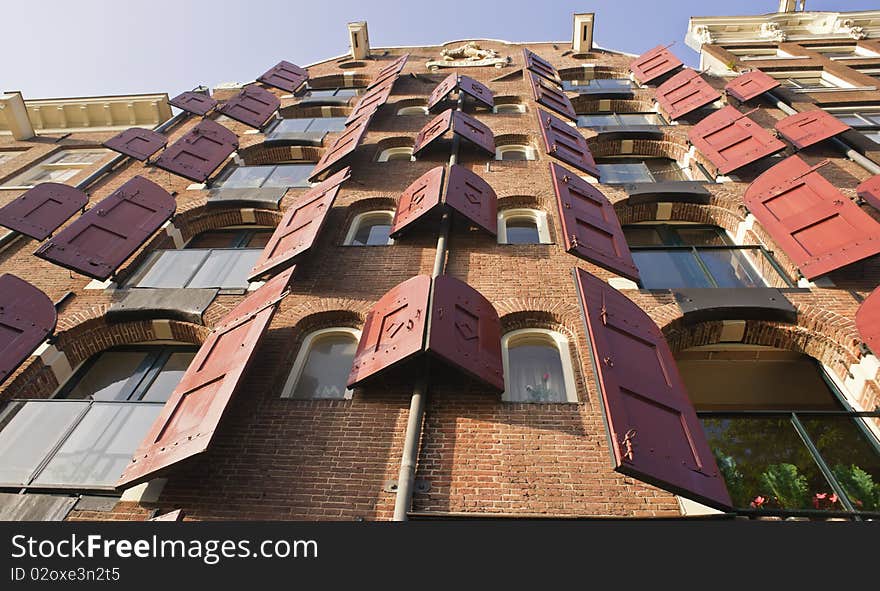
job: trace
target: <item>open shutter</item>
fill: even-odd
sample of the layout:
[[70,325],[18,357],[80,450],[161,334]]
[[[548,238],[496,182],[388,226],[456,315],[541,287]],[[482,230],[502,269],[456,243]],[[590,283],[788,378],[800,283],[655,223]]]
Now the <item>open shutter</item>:
[[255,281],[262,276],[290,265],[313,245],[325,222],[341,185],[350,176],[350,168],[345,168],[300,196],[291,204],[266,245],[259,259],[249,274],[249,281]]
[[162,133],[147,129],[133,127],[122,132],[104,142],[104,146],[115,151],[140,161],[146,160],[167,144],[167,139]]
[[169,100],[169,104],[182,110],[191,113],[202,116],[206,115],[210,111],[218,104],[218,101],[203,93],[191,91],[187,91]]
[[584,137],[573,127],[546,112],[539,109],[537,113],[538,120],[545,146],[546,153],[598,179],[600,174]]
[[409,56],[409,54],[405,54],[399,58],[379,70],[374,78],[367,87],[368,90],[376,86],[382,85],[386,82],[390,80],[396,81],[406,64]]
[[577,120],[577,115],[571,102],[565,93],[558,89],[548,85],[538,76],[534,74],[530,74],[529,79],[533,93],[533,99],[540,104],[572,120]]
[[427,123],[420,131],[416,137],[414,144],[413,153],[416,154],[433,141],[441,137],[450,129],[453,113],[453,109],[448,109]]
[[346,125],[366,116],[372,116],[380,107],[386,103],[391,93],[393,85],[393,80],[382,85],[375,87],[366,94],[362,95],[346,121]]
[[655,92],[655,98],[660,105],[673,120],[692,112],[713,102],[720,98],[721,94],[705,81],[699,73],[693,70],[686,69],[658,86]]
[[784,160],[759,176],[745,191],[744,202],[750,211],[790,258],[806,278],[812,279],[880,252],[880,224],[863,211],[825,179],[799,157],[795,155]]
[[826,111],[819,109],[798,113],[776,122],[775,127],[780,134],[797,148],[802,149],[851,129],[850,127]]
[[491,130],[483,123],[464,113],[448,109],[430,121],[418,134],[414,144],[413,153],[416,154],[450,130],[464,139],[468,140],[489,153],[494,154],[495,150],[494,137]]
[[105,280],[172,216],[176,207],[175,201],[165,189],[142,177],[135,176],[93,207],[55,236],[37,249],[34,254],[38,257],[98,280]]
[[499,393],[504,390],[504,381],[501,351],[501,323],[497,312],[490,302],[475,289],[462,281],[443,275],[434,280],[430,329],[427,348],[428,352],[477,379]]
[[309,177],[310,181],[315,182],[318,177],[354,152],[362,140],[366,133],[370,120],[370,116],[365,116],[360,120],[351,124],[344,132],[340,134],[332,145],[326,149],[320,160],[316,164]]
[[630,63],[630,70],[634,75],[635,79],[641,84],[646,84],[655,80],[666,74],[671,72],[683,66],[683,63],[664,46],[657,46],[641,55]]
[[[880,210],[880,173],[860,183],[856,189],[858,197],[867,203],[875,209]],[[0,219],[2,219],[2,210],[0,210]],[[1,221],[0,221],[3,225],[7,225]]]
[[154,163],[157,167],[196,182],[204,182],[238,147],[238,138],[234,133],[213,120],[205,119],[164,151]]
[[753,70],[734,79],[725,86],[726,93],[742,102],[745,102],[759,96],[763,93],[780,86],[780,82],[767,74],[760,70]]
[[536,54],[523,47],[524,62],[527,70],[535,73],[555,83],[562,83],[557,70],[553,65]]
[[669,347],[658,327],[640,307],[603,281],[580,269],[575,269],[575,277],[589,339],[594,368],[599,386],[615,470],[699,502],[723,509],[730,509],[731,500],[688,395]]
[[428,304],[431,287],[431,276],[419,275],[401,283],[390,290],[378,301],[367,316],[348,380],[348,387],[352,388],[360,385],[366,380],[382,374],[392,366],[397,365],[423,352],[426,323],[428,315]]
[[755,161],[785,149],[786,145],[735,108],[728,105],[703,119],[689,130],[688,136],[692,144],[717,167],[720,174],[726,174]]
[[432,92],[428,99],[427,106],[428,110],[431,111],[447,97],[451,93],[455,90],[458,85],[458,73],[452,73],[447,76]]
[[127,488],[156,477],[175,464],[207,450],[230,400],[235,393],[276,310],[279,301],[285,296],[293,269],[291,268],[271,280],[250,295],[225,316],[204,342],[116,485],[117,489]]
[[451,165],[447,177],[445,196],[445,203],[459,213],[494,236],[497,235],[497,197],[495,192],[489,184],[477,174],[461,165]]
[[395,238],[413,223],[434,212],[441,202],[445,167],[438,166],[425,173],[408,186],[399,198],[392,225],[390,235]]
[[283,60],[256,79],[260,82],[287,92],[292,93],[296,91],[302,84],[308,80],[309,75],[307,70],[289,62]]
[[449,96],[456,89],[470,96],[480,103],[489,108],[494,107],[494,100],[492,92],[486,86],[470,77],[453,73],[446,77],[434,90],[428,99],[427,108],[432,110]]
[[271,92],[258,86],[251,85],[242,89],[239,94],[218,107],[217,111],[233,119],[255,128],[260,129],[280,106],[280,100]]
[[880,288],[876,288],[860,305],[855,317],[857,330],[861,339],[871,350],[875,355],[880,354]]
[[556,195],[560,221],[563,231],[566,251],[633,281],[639,281],[639,272],[634,262],[618,218],[613,206],[597,188],[559,165],[551,163],[550,170]]
[[73,215],[88,203],[88,196],[83,192],[71,186],[57,183],[46,182],[36,185],[0,209],[0,225],[40,241],[44,240]]
[[0,385],[4,382],[52,332],[56,326],[57,316],[55,306],[46,294],[26,281],[12,274],[1,274],[0,279]]

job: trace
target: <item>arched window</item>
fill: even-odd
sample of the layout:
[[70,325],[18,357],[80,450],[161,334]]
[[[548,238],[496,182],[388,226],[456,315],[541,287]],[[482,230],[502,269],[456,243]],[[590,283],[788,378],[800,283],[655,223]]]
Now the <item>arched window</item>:
[[500,104],[496,104],[493,108],[493,112],[497,114],[516,114],[525,113],[526,109],[524,104],[520,103],[504,103]]
[[403,107],[397,110],[397,116],[420,115],[428,115],[428,110],[426,106],[406,106],[408,107]]
[[495,159],[507,161],[524,161],[536,159],[536,151],[532,146],[520,144],[507,144],[496,147]]
[[343,244],[350,246],[376,246],[393,244],[393,240],[389,236],[394,215],[393,211],[370,211],[355,216]]
[[506,390],[501,399],[512,402],[538,402],[553,403],[578,401],[573,371],[568,346],[568,340],[560,333],[544,329],[522,329],[507,333],[502,338],[502,348]]
[[413,147],[399,146],[385,149],[381,151],[377,159],[378,162],[401,161],[414,161],[413,152]]
[[542,211],[531,209],[507,209],[498,213],[498,244],[547,244],[551,243],[546,214]]
[[360,330],[344,327],[336,327],[314,331],[305,338],[283,390],[282,397],[301,399],[340,399],[351,398],[351,392],[346,386],[360,335]]

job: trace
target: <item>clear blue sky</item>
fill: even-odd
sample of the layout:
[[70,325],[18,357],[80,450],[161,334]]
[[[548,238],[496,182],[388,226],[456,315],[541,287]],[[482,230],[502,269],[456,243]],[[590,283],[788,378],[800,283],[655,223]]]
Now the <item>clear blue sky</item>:
[[[372,46],[438,44],[450,40],[468,38],[497,38],[513,41],[570,40],[573,12],[596,12],[594,41],[601,46],[635,53],[675,41],[673,50],[689,64],[696,64],[696,54],[683,44],[689,16],[775,13],[779,0],[601,0],[597,1],[509,0],[360,0],[150,0],[136,3],[123,0],[4,0],[3,49],[0,53],[0,91],[21,90],[27,98],[156,92],[177,93],[201,84],[211,85],[225,81],[250,81],[282,58],[303,65],[347,52],[346,22],[368,20]],[[838,11],[880,8],[880,0],[807,0],[807,9]]]

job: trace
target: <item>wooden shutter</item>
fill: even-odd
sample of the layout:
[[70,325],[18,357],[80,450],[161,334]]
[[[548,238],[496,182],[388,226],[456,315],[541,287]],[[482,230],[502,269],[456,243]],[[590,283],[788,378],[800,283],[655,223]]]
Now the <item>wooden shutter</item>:
[[785,149],[786,145],[732,106],[726,106],[703,119],[689,130],[688,136],[692,144],[717,167],[720,174],[727,174],[755,161]]
[[[880,210],[880,173],[860,183],[856,189],[858,197],[867,203],[876,210]],[[0,210],[0,218],[2,218],[2,210]]]
[[198,115],[203,116],[212,110],[219,102],[207,95],[200,92],[187,91],[169,100],[169,104],[184,111]]
[[477,174],[461,165],[451,165],[447,177],[446,187],[444,192],[446,204],[472,222],[494,236],[497,235],[497,197],[495,192],[489,184]]
[[189,132],[165,150],[154,163],[157,167],[196,182],[204,182],[238,147],[238,139],[235,134],[223,126],[210,119],[204,119]]
[[570,100],[564,92],[547,84],[538,76],[534,74],[530,74],[529,79],[533,93],[533,97],[536,102],[572,120],[576,120],[577,116]]
[[217,111],[233,119],[260,130],[280,106],[280,100],[271,92],[254,84],[243,88],[240,93],[220,106]]
[[655,98],[668,115],[670,119],[674,120],[720,99],[720,93],[707,83],[697,71],[686,69],[658,86],[655,92]]
[[871,350],[875,355],[880,354],[880,288],[876,288],[860,305],[857,311],[855,319],[857,330],[861,339]]
[[816,109],[795,114],[776,122],[775,127],[780,134],[797,148],[802,149],[851,129],[850,127],[823,109]]
[[327,148],[321,158],[316,164],[309,177],[310,181],[315,182],[320,175],[329,170],[338,163],[340,163],[356,150],[366,133],[371,117],[365,116],[348,126],[344,132],[340,134],[332,145]]
[[362,95],[354,108],[346,120],[346,125],[366,116],[372,116],[380,107],[386,103],[391,93],[393,85],[393,80],[383,85],[375,87],[367,93]]
[[388,81],[392,81],[391,84],[397,79],[404,68],[408,60],[409,54],[405,54],[391,63],[379,70],[376,75],[367,87],[368,90],[376,86],[382,85]]
[[258,81],[268,85],[285,91],[291,93],[295,92],[302,84],[308,80],[309,74],[307,70],[289,62],[283,60],[259,77],[257,79]]
[[5,206],[0,211],[0,225],[40,241],[44,240],[73,215],[88,204],[88,196],[83,192],[71,186],[58,183],[44,182],[33,187]]
[[780,82],[767,74],[760,70],[753,70],[734,79],[725,86],[725,91],[731,96],[742,102],[745,102],[759,96],[764,93],[780,86]]
[[144,161],[161,149],[167,144],[167,138],[159,132],[147,129],[133,127],[122,132],[104,142],[104,146],[115,151],[140,161]]
[[557,69],[549,62],[527,49],[523,48],[524,61],[526,69],[539,75],[548,80],[557,84],[561,82]]
[[423,174],[406,188],[399,198],[392,225],[390,235],[395,238],[412,224],[436,211],[442,200],[442,192],[445,167],[438,166]]
[[449,96],[456,89],[468,95],[486,107],[491,108],[494,106],[494,100],[492,92],[486,86],[470,77],[453,73],[443,80],[434,90],[428,100],[427,109],[432,110]]
[[57,316],[55,306],[46,294],[26,281],[12,274],[1,274],[0,279],[0,385],[8,378],[52,332],[56,326]]
[[630,63],[630,70],[634,75],[635,79],[641,84],[646,84],[655,80],[683,66],[683,63],[664,46],[657,46],[641,55]]
[[430,121],[418,134],[414,144],[413,153],[417,154],[430,144],[442,136],[451,129],[454,133],[478,146],[482,149],[494,155],[495,151],[494,137],[489,127],[469,115],[461,112],[448,109]]
[[600,174],[585,139],[576,129],[563,121],[544,111],[538,109],[537,116],[545,146],[546,153],[598,179]]

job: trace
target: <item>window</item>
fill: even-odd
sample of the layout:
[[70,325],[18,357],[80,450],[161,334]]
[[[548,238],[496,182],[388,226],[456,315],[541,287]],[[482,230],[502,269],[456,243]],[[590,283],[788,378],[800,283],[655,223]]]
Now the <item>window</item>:
[[860,88],[844,80],[824,71],[800,71],[796,72],[770,72],[771,76],[779,81],[783,86],[794,92],[815,92],[849,90],[857,90]]
[[372,211],[355,216],[344,242],[347,246],[369,246],[390,245],[394,242],[389,236],[394,215],[394,211]]
[[196,347],[176,346],[157,347],[141,346],[113,349],[94,356],[82,366],[51,400],[10,400],[0,414],[0,486],[13,487],[29,486],[43,488],[70,487],[92,489],[112,488],[194,357]]
[[493,108],[493,113],[498,114],[518,114],[526,112],[526,108],[524,104],[518,103],[508,103],[498,104],[496,100],[496,104]]
[[401,116],[416,115],[428,115],[428,110],[426,106],[409,106],[398,109],[397,115]]
[[848,110],[846,111],[831,111],[836,117],[844,123],[854,128],[873,141],[880,143],[880,111],[863,111]]
[[577,126],[586,128],[607,127],[653,126],[658,126],[666,124],[659,115],[655,113],[596,113],[594,114],[582,115],[578,116]]
[[359,96],[363,88],[347,87],[336,87],[338,88],[316,89],[307,88],[301,96],[300,104],[315,103],[330,103],[335,104],[342,103],[346,103],[353,97]]
[[505,334],[502,338],[502,348],[506,390],[501,399],[512,402],[536,402],[553,403],[578,401],[567,338],[557,332],[543,329],[522,329]]
[[736,345],[712,345],[689,349],[676,354],[677,364],[735,506],[745,511],[880,511],[880,456],[877,439],[861,418],[854,414],[830,375],[814,360],[800,353],[767,347]]
[[273,232],[270,228],[248,228],[244,229],[226,229],[204,232],[194,237],[183,249],[161,250],[152,253],[128,283],[126,287],[149,288],[197,288],[248,289],[247,275],[256,263]]
[[728,52],[736,56],[742,61],[764,60],[771,59],[797,59],[801,56],[793,56],[784,51],[774,47],[767,47],[763,48],[727,48]]
[[690,180],[685,170],[674,160],[667,158],[635,157],[608,158],[596,159],[598,169],[600,173],[600,183],[607,184],[643,183],[658,182],[681,181]]
[[69,149],[60,151],[32,166],[22,173],[4,182],[2,187],[16,187],[29,188],[41,182],[56,182],[60,183],[69,180],[85,169],[89,168],[111,153],[103,149],[87,150],[83,149],[75,150]]
[[18,156],[22,151],[6,151],[4,152],[0,152],[0,166],[1,166],[9,162]]
[[235,189],[279,188],[288,187],[308,188],[312,186],[308,179],[309,175],[314,168],[314,163],[294,163],[288,164],[249,166],[236,166],[226,173],[214,184],[215,188]]
[[320,118],[300,118],[282,119],[269,131],[269,135],[289,133],[331,133],[345,130],[346,117],[322,117]]
[[498,244],[547,244],[551,243],[546,214],[541,211],[529,209],[508,209],[498,213]]
[[880,57],[877,53],[861,46],[850,45],[848,46],[837,46],[815,47],[809,47],[808,49],[819,53],[828,58],[833,60],[846,59],[859,59]]
[[530,161],[536,159],[536,151],[533,146],[518,144],[499,145],[496,149],[495,159],[503,161]]
[[[623,230],[641,278],[642,286],[646,289],[762,287],[769,286],[784,287],[788,284],[772,257],[762,246],[736,246],[725,231],[721,227],[691,224],[641,224],[623,226]],[[764,272],[763,278],[758,268]]]
[[563,90],[573,92],[590,92],[613,91],[627,91],[632,89],[632,81],[625,78],[610,78],[606,79],[595,79],[587,80],[583,79],[563,80],[562,82]]
[[381,151],[377,159],[378,162],[403,161],[415,161],[413,154],[413,148],[402,146],[400,147],[393,147]]
[[344,327],[318,330],[308,335],[304,341],[282,393],[282,398],[309,399],[344,399],[351,398],[352,393],[346,386],[360,337],[360,331]]

